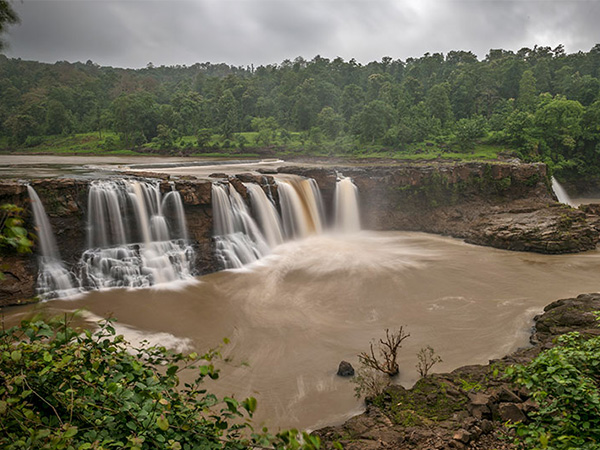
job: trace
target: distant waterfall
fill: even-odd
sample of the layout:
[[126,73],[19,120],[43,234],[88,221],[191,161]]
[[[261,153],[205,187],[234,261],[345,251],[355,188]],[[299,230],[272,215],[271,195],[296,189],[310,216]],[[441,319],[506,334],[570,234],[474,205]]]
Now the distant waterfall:
[[552,189],[557,198],[559,202],[571,206],[575,206],[567,193],[560,183],[553,177],[551,177]]
[[[83,285],[88,288],[95,289],[114,287],[143,287],[183,279],[191,276],[194,253],[187,239],[188,235],[183,207],[179,193],[173,190],[162,197],[159,184],[150,182],[101,180],[91,184],[88,196],[88,249],[83,253],[80,264],[80,277]],[[171,214],[165,215],[168,210]]]
[[64,266],[57,247],[53,231],[43,205],[38,195],[32,186],[28,185],[27,187],[32,207],[33,215],[37,233],[40,251],[39,260],[39,271],[37,283],[37,288],[39,295],[43,298],[63,297],[77,292],[75,281],[73,276]]
[[360,217],[358,203],[358,189],[354,184],[350,178],[340,176],[336,184],[335,197],[335,227],[338,231],[345,232],[357,232],[361,230],[360,221]]
[[289,239],[300,238],[323,232],[324,214],[321,194],[315,180],[292,176],[281,176],[276,181],[280,204],[281,214],[272,200],[272,196],[268,196],[260,185],[249,183],[244,184],[249,194],[251,209],[249,209],[241,195],[231,186],[214,183],[212,189],[212,198],[214,222],[214,232],[217,256],[225,268],[237,268],[259,259],[269,253],[271,249]]

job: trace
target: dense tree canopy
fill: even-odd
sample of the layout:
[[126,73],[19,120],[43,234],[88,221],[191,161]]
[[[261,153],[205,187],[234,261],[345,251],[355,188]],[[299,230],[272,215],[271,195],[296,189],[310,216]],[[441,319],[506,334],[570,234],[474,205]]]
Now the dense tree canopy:
[[[215,145],[213,136],[221,136],[219,146],[233,148],[285,146],[293,134],[307,147],[329,145],[333,152],[351,152],[363,148],[385,148],[386,152],[404,152],[408,147],[427,141],[469,152],[479,142],[509,146],[521,159],[545,161],[566,175],[600,177],[600,164],[597,157],[600,151],[600,43],[587,52],[566,54],[562,46],[525,48],[516,52],[493,48],[481,62],[472,52],[452,51],[445,55],[437,53],[401,61],[386,57],[366,64],[317,56],[309,61],[301,58],[261,67],[236,67],[223,64],[200,63],[189,66],[149,66],[138,70],[101,67],[92,62],[43,64],[0,56],[0,135],[5,147],[34,146],[41,136],[110,131],[118,133],[118,148],[134,148],[150,142],[161,148]],[[16,18],[6,1],[0,0],[3,15],[9,12],[7,23]],[[242,132],[255,132],[250,140]]]

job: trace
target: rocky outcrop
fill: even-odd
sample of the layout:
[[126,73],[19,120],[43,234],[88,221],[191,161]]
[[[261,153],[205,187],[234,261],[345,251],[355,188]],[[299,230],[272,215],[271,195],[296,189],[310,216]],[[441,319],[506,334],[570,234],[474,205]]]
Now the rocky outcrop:
[[[68,268],[72,269],[76,267],[83,252],[87,247],[86,236],[86,222],[89,180],[58,179],[31,180],[31,184],[41,198],[50,221],[63,260]],[[183,180],[174,181],[174,187],[180,192],[185,209],[189,233],[194,243],[195,255],[195,269],[198,274],[210,273],[220,269],[214,257],[212,231],[211,182],[206,180]],[[10,254],[0,256],[0,269],[4,275],[0,283],[0,306],[15,304],[32,300],[35,295],[35,281],[37,277],[37,263],[35,255],[25,255]],[[25,209],[24,219],[27,230],[34,230],[34,224],[29,205],[29,200],[26,185],[12,180],[0,181],[0,204],[9,203],[19,205]],[[173,186],[164,177],[160,182],[161,191],[165,193],[171,190]]]
[[[599,208],[590,207],[585,210],[576,210],[556,203],[549,189],[545,164],[486,163],[447,163],[378,165],[343,167],[315,167],[293,166],[278,168],[278,172],[313,177],[320,187],[329,222],[333,217],[336,180],[339,173],[352,177],[359,190],[363,227],[375,230],[399,230],[432,232],[462,238],[472,243],[513,250],[558,253],[578,252],[595,248],[600,232]],[[196,271],[199,275],[220,269],[214,255],[212,231],[211,183],[218,180],[230,184],[248,201],[248,193],[243,183],[258,183],[278,204],[278,194],[273,175],[271,170],[265,174],[243,173],[233,176],[217,173],[211,175],[212,179],[182,177],[170,182],[168,175],[149,172],[141,174],[158,180],[163,193],[176,188],[182,196],[190,234],[196,251]],[[86,245],[86,223],[89,179],[45,179],[31,181],[43,202],[53,227],[62,257],[68,267],[76,265]],[[35,258],[15,255],[10,262],[4,257],[0,266],[12,268],[0,285],[0,305],[14,303],[30,296],[33,287],[24,285],[36,279]],[[16,181],[4,180],[0,182],[0,203],[12,203],[27,207],[29,203],[26,186]],[[26,215],[28,229],[33,229],[32,219]]]
[[473,163],[439,163],[428,165],[406,164],[389,167],[368,167],[308,168],[291,166],[278,169],[283,172],[312,177],[316,179],[326,199],[332,199],[337,172],[352,178],[359,190],[363,225],[368,229],[424,231],[462,238],[471,243],[512,250],[546,253],[570,253],[594,249],[600,237],[592,211],[584,212],[557,203],[548,185],[546,166],[542,164]]
[[532,346],[518,351],[501,359],[492,361],[487,365],[472,365],[459,368],[450,373],[432,375],[421,379],[410,389],[395,385],[387,389],[383,395],[368,401],[366,412],[351,419],[341,426],[324,428],[315,432],[323,439],[325,448],[333,448],[333,441],[340,441],[346,450],[363,449],[501,449],[516,448],[511,445],[511,430],[505,427],[506,422],[526,421],[529,413],[536,410],[537,406],[524,389],[516,387],[502,377],[503,368],[511,364],[528,362],[543,350],[552,347],[555,337],[574,330],[589,335],[600,335],[600,330],[594,312],[600,310],[600,294],[584,294],[577,297],[555,301],[546,307],[543,314],[535,318],[535,324],[531,338]]

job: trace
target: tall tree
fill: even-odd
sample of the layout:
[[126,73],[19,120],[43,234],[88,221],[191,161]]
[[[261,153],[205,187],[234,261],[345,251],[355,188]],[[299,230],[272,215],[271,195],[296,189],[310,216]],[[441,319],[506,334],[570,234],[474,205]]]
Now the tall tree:
[[5,33],[8,26],[19,22],[19,19],[8,0],[0,0],[0,51],[5,47],[5,43],[1,35]]

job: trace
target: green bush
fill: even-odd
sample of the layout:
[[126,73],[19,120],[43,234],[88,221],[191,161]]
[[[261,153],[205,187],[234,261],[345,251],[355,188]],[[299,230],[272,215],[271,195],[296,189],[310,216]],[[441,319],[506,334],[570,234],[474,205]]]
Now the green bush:
[[516,382],[529,390],[533,398],[539,405],[539,411],[530,414],[532,421],[527,424],[516,424],[516,430],[524,448],[535,449],[565,450],[570,449],[600,449],[600,337],[585,339],[577,332],[565,334],[558,339],[557,346],[542,353],[529,364],[508,369],[508,373]]
[[[230,397],[219,399],[203,387],[203,379],[218,379],[218,372],[212,364],[218,353],[210,350],[206,355],[170,353],[163,347],[130,348],[121,335],[117,336],[110,320],[104,322],[96,332],[71,329],[66,319],[47,322],[36,320],[22,322],[20,326],[0,332],[0,448],[7,450],[20,449],[190,449],[237,449],[267,445],[273,448],[315,449],[319,447],[318,438],[304,434],[304,444],[300,444],[295,430],[280,433],[277,437],[254,433],[249,420],[256,407],[256,399],[250,398],[240,401]],[[180,387],[178,376],[183,370],[195,370],[195,380]]]
[[19,253],[30,253],[33,246],[33,242],[29,237],[29,233],[23,226],[23,220],[22,216],[24,209],[14,204],[4,204],[0,206],[0,254],[8,250],[16,251]]

